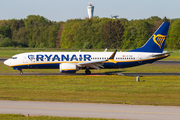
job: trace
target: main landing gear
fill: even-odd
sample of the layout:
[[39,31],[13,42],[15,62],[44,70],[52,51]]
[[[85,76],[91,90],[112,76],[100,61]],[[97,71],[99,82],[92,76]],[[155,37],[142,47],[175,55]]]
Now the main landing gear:
[[23,75],[23,72],[21,68],[20,70],[19,70],[21,75]]
[[91,73],[92,72],[88,69],[86,69],[85,72],[86,75],[90,75]]

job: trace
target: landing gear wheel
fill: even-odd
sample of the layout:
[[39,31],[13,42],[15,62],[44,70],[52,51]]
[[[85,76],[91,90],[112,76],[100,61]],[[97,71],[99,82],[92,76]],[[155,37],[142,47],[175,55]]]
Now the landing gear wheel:
[[85,73],[86,75],[90,75],[91,73],[92,72],[88,69],[86,69]]
[[20,71],[20,74],[23,75],[23,73],[24,72]]

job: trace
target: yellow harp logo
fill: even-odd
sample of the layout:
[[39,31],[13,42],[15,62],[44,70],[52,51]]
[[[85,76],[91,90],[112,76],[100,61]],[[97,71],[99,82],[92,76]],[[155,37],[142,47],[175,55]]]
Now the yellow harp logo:
[[154,35],[153,40],[160,48],[161,50],[161,47],[166,37],[166,36],[158,34],[159,35]]

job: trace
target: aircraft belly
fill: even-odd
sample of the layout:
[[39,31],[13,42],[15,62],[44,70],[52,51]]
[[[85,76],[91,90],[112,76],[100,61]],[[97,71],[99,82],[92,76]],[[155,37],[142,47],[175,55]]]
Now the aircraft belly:
[[59,69],[59,64],[37,64],[35,65],[26,65],[16,66],[13,68],[26,69]]

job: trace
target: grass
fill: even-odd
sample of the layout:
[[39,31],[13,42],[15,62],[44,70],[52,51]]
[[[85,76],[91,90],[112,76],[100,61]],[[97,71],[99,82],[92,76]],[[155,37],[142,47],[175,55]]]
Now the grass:
[[[12,57],[12,56],[20,53],[31,52],[42,52],[40,51],[45,52],[66,52],[64,51],[71,52],[77,52],[80,50],[78,49],[65,49],[49,48],[43,48],[39,49],[38,47],[38,49],[34,48],[4,48],[0,47],[0,58],[8,58]],[[180,60],[180,50],[166,50],[164,51],[172,52],[174,52],[170,54],[172,55],[167,58],[163,59],[164,60],[174,60],[176,61]],[[82,49],[81,51],[93,52],[97,52],[104,51],[104,49]],[[108,51],[112,51],[111,52],[115,50],[116,49],[108,49]],[[120,50],[123,51],[129,51],[127,50]],[[118,51],[120,51],[119,49]]]
[[39,101],[46,101],[69,102],[95,103],[97,103],[123,104],[124,103],[134,105],[157,105],[176,106],[180,106],[180,76],[152,76],[142,77],[139,79],[143,82],[135,82],[136,77],[120,76],[30,76],[32,77],[26,76],[0,76],[0,99],[5,100],[16,100]]
[[93,118],[77,118],[63,117],[57,117],[43,116],[28,116],[30,117],[22,115],[8,114],[0,114],[0,119],[3,120],[116,120],[114,119],[107,119]]

